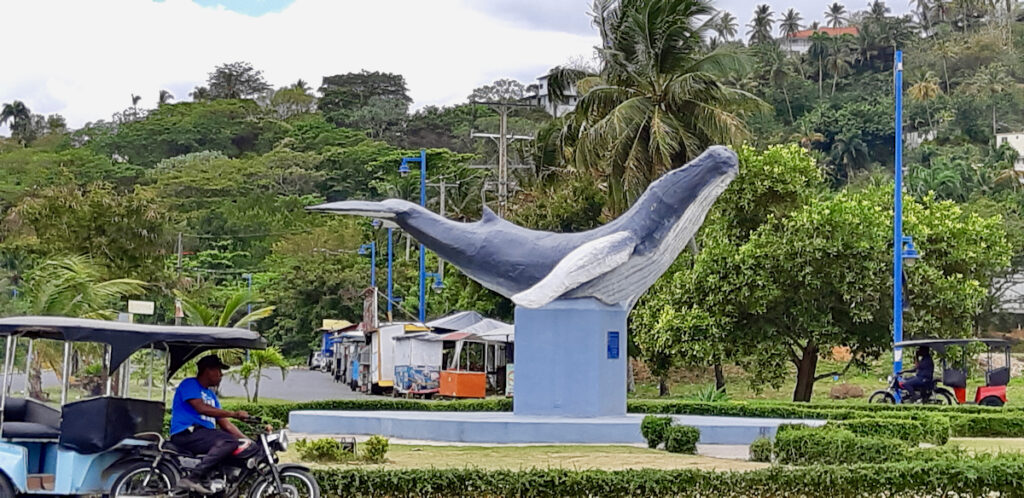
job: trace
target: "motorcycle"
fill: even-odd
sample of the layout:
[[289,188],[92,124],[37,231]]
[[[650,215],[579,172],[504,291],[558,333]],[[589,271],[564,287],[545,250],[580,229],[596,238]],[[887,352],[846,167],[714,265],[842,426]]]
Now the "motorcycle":
[[[235,498],[243,495],[249,498],[319,498],[321,493],[319,485],[306,467],[294,464],[281,464],[276,453],[287,451],[288,441],[285,431],[270,432],[269,428],[254,439],[244,439],[233,455],[220,464],[207,481],[207,487],[219,498]],[[196,496],[188,491],[176,489],[178,479],[199,464],[203,455],[195,455],[175,446],[158,433],[142,433],[135,437],[151,443],[140,447],[118,465],[119,476],[111,487],[110,497],[168,496],[179,497]],[[250,417],[246,422],[259,425],[263,422],[257,417]]]
[[901,382],[903,371],[896,375],[889,375],[887,381],[889,385],[886,389],[874,391],[869,398],[869,403],[899,404],[906,403],[941,405],[951,405],[956,404],[954,394],[942,386],[936,386],[934,381],[929,387],[920,391],[920,396],[915,398],[911,391],[903,387]]

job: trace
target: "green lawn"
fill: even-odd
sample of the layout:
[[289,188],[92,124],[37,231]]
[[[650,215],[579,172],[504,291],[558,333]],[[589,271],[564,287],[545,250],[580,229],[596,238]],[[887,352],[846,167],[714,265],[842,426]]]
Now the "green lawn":
[[[707,470],[750,470],[766,467],[767,464],[694,455],[671,454],[665,451],[626,446],[574,445],[544,446],[429,446],[392,444],[387,455],[387,463],[378,465],[354,464],[332,464],[328,466],[379,468],[386,469],[436,468],[475,468],[516,470],[534,468],[558,468],[578,470],[594,469],[613,470],[648,468],[655,469],[672,469],[691,468]],[[293,451],[283,457],[294,462],[298,457]]]

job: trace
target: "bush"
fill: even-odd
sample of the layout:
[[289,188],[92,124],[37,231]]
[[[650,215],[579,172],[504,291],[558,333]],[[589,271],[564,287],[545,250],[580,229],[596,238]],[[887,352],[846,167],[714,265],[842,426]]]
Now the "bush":
[[1019,414],[980,414],[976,415],[964,414],[950,414],[949,418],[951,426],[951,432],[958,437],[1000,437],[1017,438],[1024,437],[1024,417]]
[[314,440],[300,440],[295,442],[294,447],[304,461],[308,461],[322,463],[334,463],[350,461],[355,456],[340,442],[330,438],[323,438]]
[[756,462],[771,462],[773,453],[773,444],[771,440],[767,438],[761,437],[752,442],[749,449],[750,453],[750,460]]
[[656,448],[666,441],[667,432],[673,422],[672,417],[666,417],[649,415],[645,416],[641,424],[641,432],[647,443],[649,448]]
[[665,445],[667,451],[674,453],[696,454],[696,445],[700,437],[700,430],[691,426],[672,426],[667,429]]
[[827,465],[865,463],[879,463],[902,460],[908,449],[906,443],[882,438],[858,436],[847,430],[827,427],[797,430],[787,430],[777,435],[774,447],[778,463],[802,465],[822,464]]
[[915,446],[925,440],[925,433],[923,424],[919,421],[891,418],[863,418],[828,422],[835,427],[848,430],[858,436],[898,439]]
[[370,437],[367,441],[362,444],[362,459],[370,463],[383,463],[386,459],[386,455],[389,448],[389,440],[379,435],[375,435]]
[[1001,455],[988,458],[975,458],[965,461],[903,462],[869,465],[788,467],[778,466],[759,470],[726,472],[692,469],[670,470],[642,469],[615,471],[549,469],[511,470],[487,470],[476,468],[441,469],[317,469],[312,472],[322,487],[324,498],[351,497],[417,496],[428,497],[498,497],[502,496],[573,497],[700,497],[743,498],[758,497],[787,498],[819,496],[850,498],[869,496],[912,497],[937,496],[978,497],[1020,496],[1020,476],[1024,474],[1024,459],[1019,455]]

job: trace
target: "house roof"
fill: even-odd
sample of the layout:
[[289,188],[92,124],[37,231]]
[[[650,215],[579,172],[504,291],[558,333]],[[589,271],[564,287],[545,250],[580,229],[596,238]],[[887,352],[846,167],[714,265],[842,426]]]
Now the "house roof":
[[846,34],[854,36],[858,35],[859,31],[856,26],[851,26],[847,27],[842,27],[836,28],[822,27],[815,30],[814,29],[810,29],[798,31],[788,36],[788,38],[799,39],[809,38],[813,33],[818,32],[826,34],[830,36],[840,36]]

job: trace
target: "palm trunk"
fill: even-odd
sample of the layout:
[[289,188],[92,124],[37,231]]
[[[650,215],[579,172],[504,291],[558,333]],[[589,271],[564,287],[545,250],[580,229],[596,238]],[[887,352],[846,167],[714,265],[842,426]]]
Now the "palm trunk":
[[942,57],[945,85],[945,90],[944,88],[945,93],[949,93],[949,87],[950,87],[948,71],[947,66],[947,62],[945,56]]
[[633,363],[631,359],[627,358],[627,393],[635,393],[635,377],[634,372]]
[[[996,109],[998,108],[994,105],[993,104],[992,115],[992,120],[993,138],[995,144],[997,132]],[[998,147],[998,144],[995,145]]]
[[41,365],[37,356],[31,359],[28,375],[28,397],[35,400],[46,401],[46,395],[42,387]]
[[790,101],[786,87],[783,85],[782,89],[784,94],[787,105],[788,112],[791,122],[795,121],[794,120],[793,112],[792,110]]
[[832,86],[831,95],[829,96],[834,96],[838,79],[838,72],[835,72]]
[[821,60],[819,57],[819,72],[818,76],[819,76],[818,80],[819,92],[819,101],[823,96],[823,89],[822,85],[823,73],[823,65]]
[[257,374],[255,380],[253,394],[252,399],[252,403],[258,403],[259,389],[261,377],[261,371],[257,368]]

